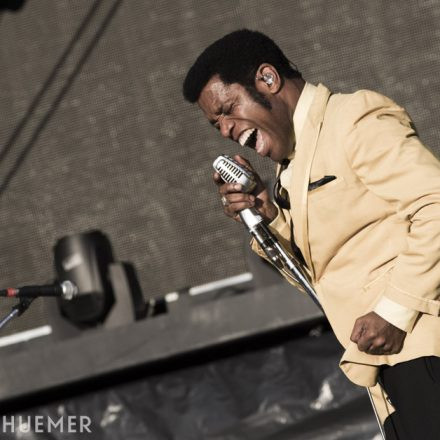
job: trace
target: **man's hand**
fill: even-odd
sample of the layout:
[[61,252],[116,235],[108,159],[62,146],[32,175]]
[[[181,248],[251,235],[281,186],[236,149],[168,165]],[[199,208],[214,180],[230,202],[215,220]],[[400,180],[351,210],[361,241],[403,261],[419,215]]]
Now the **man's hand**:
[[247,194],[242,192],[241,184],[225,183],[216,171],[213,175],[213,179],[218,187],[219,193],[222,199],[224,211],[227,216],[232,218],[237,221],[241,221],[238,212],[246,208],[255,207],[266,221],[270,222],[277,216],[278,212],[277,207],[271,202],[268,192],[260,178],[247,160],[239,155],[235,155],[234,159],[239,163],[253,172],[257,182],[257,185],[252,194]]
[[378,315],[374,312],[370,312],[356,320],[350,339],[357,344],[359,350],[373,355],[387,355],[399,353],[402,348],[404,340],[406,336],[406,332],[396,327]]

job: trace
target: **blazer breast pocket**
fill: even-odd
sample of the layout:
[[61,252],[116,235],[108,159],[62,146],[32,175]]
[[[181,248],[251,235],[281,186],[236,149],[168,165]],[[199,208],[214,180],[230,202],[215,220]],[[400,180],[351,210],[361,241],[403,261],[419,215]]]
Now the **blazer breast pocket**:
[[327,184],[332,181],[336,179],[336,176],[332,175],[327,175],[322,178],[316,181],[309,183],[308,187],[308,191],[312,191],[322,186]]
[[342,177],[330,175],[327,175],[319,179],[310,183],[309,182],[308,193],[309,200],[317,200],[327,196],[342,189],[346,186],[344,178]]

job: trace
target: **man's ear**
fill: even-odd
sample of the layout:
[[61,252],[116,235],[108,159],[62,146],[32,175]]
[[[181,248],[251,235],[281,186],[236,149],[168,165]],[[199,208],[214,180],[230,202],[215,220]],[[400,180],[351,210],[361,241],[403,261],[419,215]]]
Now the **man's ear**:
[[275,94],[279,92],[282,87],[282,79],[275,68],[271,64],[264,63],[259,66],[256,73],[255,82],[255,86],[258,91],[264,94]]

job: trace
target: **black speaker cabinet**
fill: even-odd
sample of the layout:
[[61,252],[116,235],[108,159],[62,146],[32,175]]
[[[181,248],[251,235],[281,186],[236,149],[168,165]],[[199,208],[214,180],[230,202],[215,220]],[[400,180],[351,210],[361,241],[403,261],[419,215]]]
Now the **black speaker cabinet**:
[[78,326],[92,326],[103,322],[114,302],[114,296],[109,276],[109,265],[114,261],[111,245],[106,235],[99,231],[91,231],[67,236],[58,240],[54,247],[54,261],[58,281],[70,280],[79,288],[79,294],[71,300],[59,299],[59,306],[63,315]]

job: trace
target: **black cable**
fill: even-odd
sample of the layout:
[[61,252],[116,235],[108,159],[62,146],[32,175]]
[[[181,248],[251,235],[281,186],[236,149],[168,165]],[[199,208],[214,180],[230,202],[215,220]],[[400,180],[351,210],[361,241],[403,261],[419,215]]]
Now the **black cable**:
[[[31,138],[19,155],[15,162],[5,177],[0,186],[0,196],[4,193],[12,179],[31,150],[38,138],[40,134],[55,112],[65,95],[68,91],[96,46],[123,0],[116,0],[105,17],[74,69],[67,79],[65,84],[55,98],[49,109],[36,128]],[[96,7],[102,0],[97,0],[93,6]],[[52,75],[55,76],[57,69],[53,69]],[[3,158],[0,154],[0,162]],[[67,58],[68,51],[65,52]],[[73,45],[75,43],[72,38]],[[38,103],[35,103],[35,108]]]
[[56,64],[53,68],[50,74],[33,100],[25,114],[17,126],[14,130],[0,153],[0,163],[4,160],[21,132],[25,126],[54,80],[58,72],[65,62],[76,44],[87,27],[102,0],[96,0],[85,17]]

